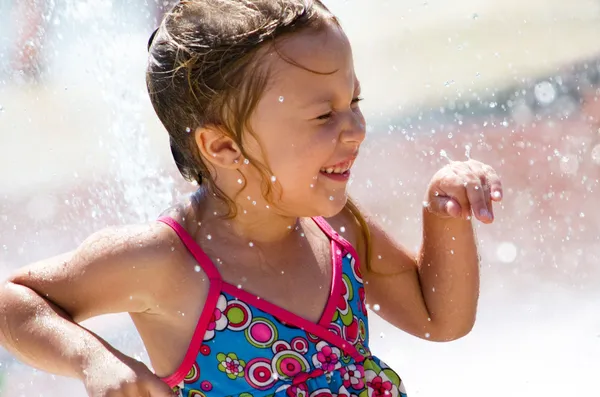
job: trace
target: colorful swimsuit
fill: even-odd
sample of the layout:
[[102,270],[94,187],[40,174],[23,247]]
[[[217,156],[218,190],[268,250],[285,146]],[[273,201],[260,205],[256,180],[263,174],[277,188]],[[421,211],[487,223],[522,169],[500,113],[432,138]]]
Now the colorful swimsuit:
[[162,217],[158,220],[172,227],[211,281],[208,296],[188,350],[180,367],[175,373],[163,380],[183,397],[289,397],[339,397],[343,396],[372,397],[406,397],[403,384],[399,376],[385,364],[371,354],[368,347],[368,323],[364,289],[357,254],[353,247],[333,230],[323,218],[313,218],[316,223],[328,236],[331,242],[333,272],[330,296],[319,323],[314,323],[266,301],[224,281],[213,263],[181,225],[171,218]]

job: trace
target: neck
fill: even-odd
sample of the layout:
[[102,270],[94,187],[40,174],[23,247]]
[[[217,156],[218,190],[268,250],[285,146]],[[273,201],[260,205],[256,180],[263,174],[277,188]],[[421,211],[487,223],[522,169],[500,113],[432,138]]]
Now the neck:
[[212,194],[209,193],[204,195],[202,206],[203,217],[202,222],[207,226],[214,221],[224,222],[227,234],[232,234],[243,240],[247,240],[248,244],[262,244],[277,243],[289,238],[292,234],[298,230],[299,222],[298,217],[294,217],[282,214],[268,205],[264,199],[256,200],[252,198],[248,199],[247,196],[241,195],[233,202],[237,209],[237,215],[232,219],[222,219],[229,209],[227,204]]

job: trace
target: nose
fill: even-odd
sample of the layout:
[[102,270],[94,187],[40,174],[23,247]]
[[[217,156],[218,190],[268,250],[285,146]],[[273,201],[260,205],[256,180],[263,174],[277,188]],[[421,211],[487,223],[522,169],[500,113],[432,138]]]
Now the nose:
[[343,142],[347,143],[360,144],[364,141],[366,133],[366,125],[364,117],[360,110],[361,109],[354,109],[347,113],[342,128],[340,139]]

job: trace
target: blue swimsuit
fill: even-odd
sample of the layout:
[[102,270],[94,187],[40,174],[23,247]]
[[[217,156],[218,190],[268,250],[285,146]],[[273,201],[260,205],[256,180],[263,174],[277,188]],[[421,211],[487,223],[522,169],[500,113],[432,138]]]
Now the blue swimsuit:
[[266,301],[224,281],[213,263],[181,225],[170,217],[162,217],[158,220],[172,227],[210,279],[209,293],[185,358],[177,371],[163,380],[182,397],[291,397],[385,397],[406,397],[403,384],[399,376],[379,359],[371,355],[368,345],[368,323],[364,289],[357,254],[353,247],[333,230],[323,218],[312,218],[330,239],[333,273],[329,300],[319,322],[314,323]]

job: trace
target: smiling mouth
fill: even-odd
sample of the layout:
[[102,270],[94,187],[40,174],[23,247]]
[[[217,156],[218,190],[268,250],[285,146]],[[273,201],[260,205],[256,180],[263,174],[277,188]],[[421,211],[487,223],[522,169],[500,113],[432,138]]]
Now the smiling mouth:
[[350,160],[348,160],[334,165],[323,167],[320,170],[321,173],[328,174],[344,174],[348,172],[351,168],[354,162],[354,159]]

